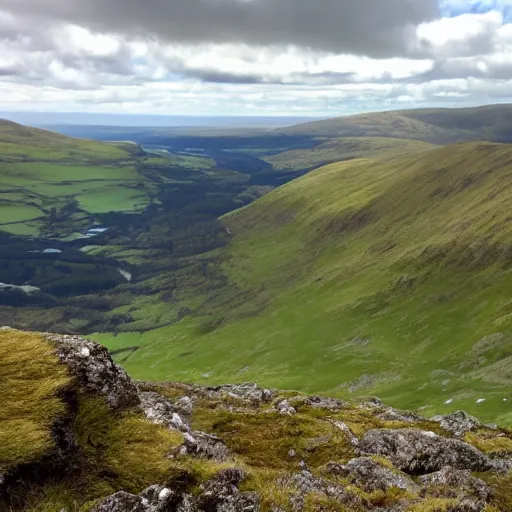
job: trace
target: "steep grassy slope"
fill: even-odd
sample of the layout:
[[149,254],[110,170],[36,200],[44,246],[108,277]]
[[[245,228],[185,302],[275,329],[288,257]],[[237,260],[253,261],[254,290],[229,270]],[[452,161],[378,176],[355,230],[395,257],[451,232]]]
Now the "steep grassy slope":
[[510,142],[512,138],[509,121],[512,111],[512,105],[493,105],[474,108],[448,109],[431,109],[409,110],[363,114],[352,116],[336,118],[308,123],[277,130],[275,134],[286,135],[297,135],[321,137],[388,137],[421,140],[434,143],[443,144],[457,141],[472,140],[488,140],[502,142]]
[[224,257],[225,288],[212,290],[200,317],[187,318],[177,325],[141,335],[96,336],[114,349],[139,346],[123,363],[134,377],[161,379],[174,378],[212,382],[255,380],[267,385],[345,396],[377,395],[397,406],[443,412],[462,407],[485,419],[511,423],[512,281],[511,255],[512,146],[487,143],[465,143],[385,161],[363,159],[326,166],[280,188],[251,205],[224,218],[234,237]]
[[427,150],[436,147],[426,142],[382,137],[347,137],[345,138],[329,140],[313,148],[292,150],[268,156],[263,159],[272,165],[275,170],[287,171],[310,170],[331,163],[364,157],[369,158],[388,158],[408,153]]
[[139,151],[138,146],[127,144],[104,144],[92,141],[73,139],[59,134],[22,126],[8,121],[0,121],[0,229],[14,234],[36,235],[60,217],[66,217],[67,222],[79,221],[84,215],[114,211],[135,211],[146,206],[150,202],[151,185],[136,169],[136,155]]

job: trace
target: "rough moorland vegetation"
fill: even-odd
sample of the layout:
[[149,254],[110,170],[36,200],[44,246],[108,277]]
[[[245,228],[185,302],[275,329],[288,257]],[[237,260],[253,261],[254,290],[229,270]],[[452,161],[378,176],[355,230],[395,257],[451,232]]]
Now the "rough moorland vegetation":
[[12,512],[74,512],[301,511],[506,512],[512,508],[512,432],[484,424],[462,412],[427,420],[417,414],[390,408],[375,398],[358,403],[261,388],[252,384],[210,387],[172,383],[133,382],[110,358],[106,349],[80,337],[19,332],[5,327],[0,332],[0,383],[3,399],[0,414],[0,510]]

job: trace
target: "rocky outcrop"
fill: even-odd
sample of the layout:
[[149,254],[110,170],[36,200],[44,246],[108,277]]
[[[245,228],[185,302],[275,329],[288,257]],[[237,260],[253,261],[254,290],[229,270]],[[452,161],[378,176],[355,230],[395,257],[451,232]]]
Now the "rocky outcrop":
[[344,433],[349,440],[352,445],[352,446],[357,447],[359,446],[359,439],[354,434],[351,430],[344,422],[337,420],[332,420],[333,425],[339,430]]
[[226,512],[257,512],[259,508],[259,498],[256,493],[246,492],[241,492],[238,487],[245,477],[245,473],[241,469],[233,468],[222,471],[202,486],[200,494],[195,496],[168,487],[155,485],[143,491],[140,495],[136,495],[120,492],[106,498],[92,508],[91,512]]
[[[166,426],[168,428],[182,432],[184,435],[184,443],[172,456],[180,456],[191,455],[221,462],[228,460],[231,455],[228,449],[218,437],[202,432],[193,430],[188,422],[179,415],[171,401],[156,392],[151,392],[139,391],[140,403],[140,407],[148,419],[153,423]],[[187,401],[186,404],[191,403]]]
[[445,430],[451,433],[456,437],[463,437],[467,433],[481,426],[481,423],[474,417],[469,415],[463,411],[459,410],[444,416],[437,416],[433,418],[434,421],[438,421],[441,427]]
[[426,492],[430,492],[436,496],[455,499],[458,504],[456,510],[467,512],[483,512],[486,508],[492,494],[490,487],[482,480],[471,475],[471,471],[467,470],[458,470],[450,467],[446,467],[438,472],[423,476],[418,479],[419,483],[424,486]]
[[415,491],[418,487],[409,476],[395,469],[391,469],[383,466],[374,460],[368,457],[361,457],[350,460],[346,465],[333,463],[329,464],[328,469],[330,473],[336,475],[348,478],[352,484],[368,492],[373,492],[379,490],[384,491],[393,487],[400,489]]
[[213,460],[217,462],[223,462],[231,458],[232,454],[219,437],[199,431],[192,431],[185,435],[185,442],[180,451],[181,456],[187,454],[207,459]]
[[209,386],[204,388],[205,392],[211,397],[217,397],[221,398],[227,396],[236,399],[244,400],[245,401],[259,404],[269,402],[272,398],[274,394],[272,390],[261,388],[255,384],[249,383],[235,385]]
[[338,412],[347,405],[344,401],[330,397],[312,396],[305,399],[304,398],[303,405],[309,406],[314,408],[332,412]]
[[45,337],[55,345],[57,355],[63,363],[69,367],[70,372],[75,378],[79,387],[90,393],[103,396],[110,407],[115,410],[133,406],[139,404],[139,399],[136,387],[123,369],[113,362],[106,348],[79,336],[49,334]]
[[169,427],[179,428],[180,422],[176,416],[176,409],[170,401],[158,393],[149,391],[150,392],[139,392],[140,408],[151,422]]
[[388,457],[397,468],[407,473],[421,475],[441,470],[444,466],[451,466],[457,469],[468,469],[472,471],[488,471],[494,468],[493,462],[486,456],[474,447],[459,440],[444,438],[432,432],[410,429],[380,429],[367,432],[362,438],[359,446],[362,453],[381,455]]
[[417,479],[419,483],[424,486],[439,486],[450,487],[473,495],[482,500],[487,501],[491,495],[491,491],[488,485],[482,480],[472,476],[471,470],[458,470],[451,467],[445,467],[437,472],[422,476]]
[[376,397],[372,397],[358,405],[363,409],[373,409],[376,417],[384,421],[393,421],[407,423],[414,423],[427,420],[414,412],[401,410],[385,405],[381,400]]
[[290,499],[291,508],[295,512],[301,512],[305,510],[305,504],[307,496],[311,494],[332,500],[348,507],[356,507],[360,510],[363,505],[363,501],[358,494],[348,490],[344,487],[324,478],[315,477],[308,469],[303,469],[301,472],[281,480],[281,485],[293,488],[295,492]]
[[276,410],[278,414],[283,415],[291,416],[296,414],[297,412],[295,408],[290,405],[289,401],[284,399],[279,401],[275,404],[275,410]]
[[92,509],[91,512],[150,512],[149,503],[145,502],[144,498],[121,491],[106,498]]
[[259,508],[259,497],[256,493],[250,492],[240,492],[238,486],[245,478],[245,472],[238,468],[222,470],[212,479],[204,485],[204,490],[197,500],[197,510],[225,512],[256,512]]

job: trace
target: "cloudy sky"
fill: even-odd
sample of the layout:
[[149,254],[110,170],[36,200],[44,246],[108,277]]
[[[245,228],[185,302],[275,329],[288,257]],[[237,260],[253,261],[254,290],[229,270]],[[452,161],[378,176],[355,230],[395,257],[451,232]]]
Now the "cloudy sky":
[[459,106],[512,101],[512,0],[0,0],[0,110],[16,110],[209,115],[296,115],[329,116],[365,111],[418,106]]

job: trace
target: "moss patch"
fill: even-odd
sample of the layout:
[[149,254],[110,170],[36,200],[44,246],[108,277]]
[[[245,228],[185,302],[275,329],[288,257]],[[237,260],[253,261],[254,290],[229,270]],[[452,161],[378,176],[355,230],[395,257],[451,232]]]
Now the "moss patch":
[[65,414],[67,408],[65,403],[58,393],[70,386],[71,381],[66,367],[61,365],[50,344],[41,335],[7,330],[0,332],[0,395],[2,399],[0,410],[0,472],[6,471],[13,466],[37,461],[54,447],[51,429],[57,418]]

